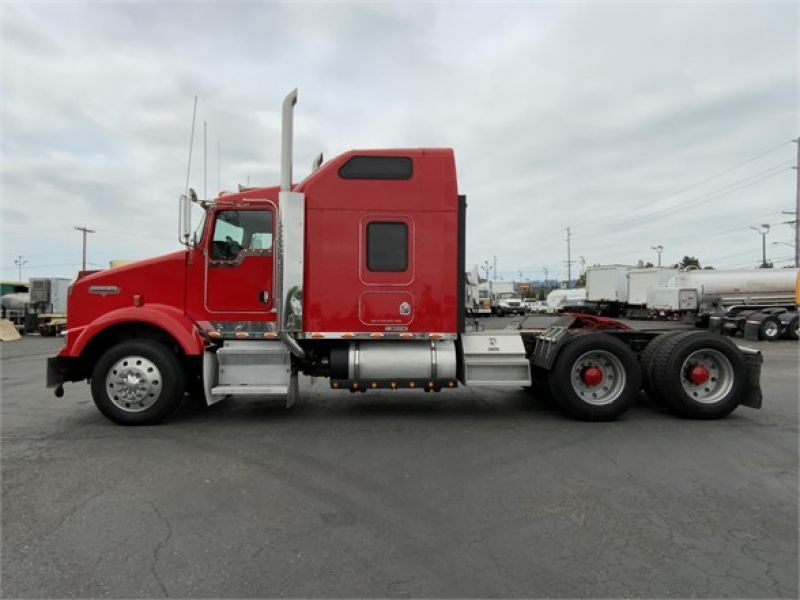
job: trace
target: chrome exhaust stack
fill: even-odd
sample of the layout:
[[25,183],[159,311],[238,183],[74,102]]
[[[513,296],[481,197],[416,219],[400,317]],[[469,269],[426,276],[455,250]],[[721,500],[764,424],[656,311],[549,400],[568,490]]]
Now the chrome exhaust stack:
[[305,359],[305,353],[291,334],[303,332],[303,324],[304,221],[304,194],[292,191],[293,133],[293,115],[298,93],[296,88],[287,95],[283,102],[282,115],[281,160],[281,185],[279,195],[275,250],[274,287],[274,298],[277,321],[277,333],[295,357]]

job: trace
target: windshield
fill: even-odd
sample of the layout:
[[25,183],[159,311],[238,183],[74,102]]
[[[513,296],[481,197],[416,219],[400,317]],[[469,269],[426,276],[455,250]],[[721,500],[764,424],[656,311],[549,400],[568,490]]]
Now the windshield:
[[499,295],[500,299],[519,299],[519,297],[516,293],[510,292],[505,292],[507,293],[502,293]]

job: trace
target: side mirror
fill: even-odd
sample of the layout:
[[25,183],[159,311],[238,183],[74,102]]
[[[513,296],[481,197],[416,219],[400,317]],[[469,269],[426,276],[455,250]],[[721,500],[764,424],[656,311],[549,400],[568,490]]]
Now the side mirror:
[[179,242],[184,245],[188,246],[191,242],[191,207],[192,203],[197,201],[196,191],[189,187],[189,194],[181,195],[179,202]]

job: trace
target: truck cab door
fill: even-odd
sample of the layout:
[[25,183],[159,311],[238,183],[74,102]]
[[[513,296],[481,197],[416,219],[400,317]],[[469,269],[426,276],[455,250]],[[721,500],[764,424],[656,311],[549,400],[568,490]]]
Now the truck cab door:
[[274,211],[266,208],[247,208],[216,211],[206,255],[204,301],[206,310],[225,319],[224,313],[251,313],[254,321],[273,309],[273,251]]

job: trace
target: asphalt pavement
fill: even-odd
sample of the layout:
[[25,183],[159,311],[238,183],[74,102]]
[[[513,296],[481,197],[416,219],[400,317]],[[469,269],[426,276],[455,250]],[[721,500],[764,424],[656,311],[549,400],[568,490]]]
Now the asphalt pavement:
[[[271,400],[228,400],[209,408],[187,405],[163,425],[135,428],[115,426],[96,411],[85,383],[67,385],[62,400],[44,388],[44,359],[58,350],[61,340],[33,337],[3,345],[0,438],[2,481],[2,597],[798,597],[798,343],[747,343],[764,351],[764,409],[741,408],[723,421],[687,421],[663,412],[644,397],[623,419],[612,423],[576,423],[525,391],[463,388],[432,394],[406,391],[357,394],[330,390],[325,381],[302,381],[302,402],[289,411]],[[504,327],[513,320],[488,320],[488,327]]]

